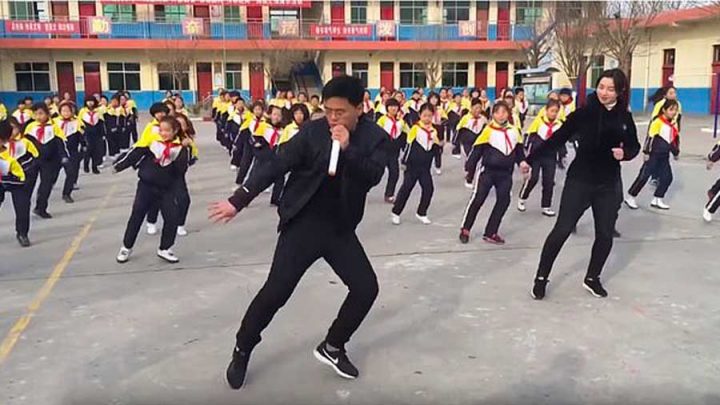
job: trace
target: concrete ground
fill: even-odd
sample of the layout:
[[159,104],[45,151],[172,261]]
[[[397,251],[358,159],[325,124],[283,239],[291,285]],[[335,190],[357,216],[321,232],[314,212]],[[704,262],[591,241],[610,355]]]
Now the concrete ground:
[[[189,217],[189,236],[179,239],[175,249],[182,261],[172,266],[155,257],[159,237],[142,234],[129,264],[114,263],[133,199],[136,173],[82,175],[73,206],[63,203],[56,188],[50,204],[53,220],[32,219],[32,247],[24,250],[15,243],[10,204],[0,209],[0,328],[7,357],[0,365],[0,404],[555,404],[720,404],[720,298],[720,275],[717,264],[720,223],[704,224],[700,217],[706,190],[719,173],[706,171],[703,158],[713,144],[710,117],[685,117],[681,160],[673,163],[675,181],[666,200],[673,208],[663,213],[647,207],[652,196],[650,186],[640,195],[640,211],[621,210],[618,227],[624,236],[617,240],[603,276],[610,298],[596,300],[580,287],[593,239],[592,218],[586,215],[558,258],[545,301],[535,302],[528,296],[542,244],[554,221],[540,215],[540,190],[535,191],[523,215],[514,208],[521,181],[516,173],[513,202],[500,230],[509,243],[501,248],[483,243],[480,237],[494,198],[481,211],[470,245],[461,245],[457,239],[461,217],[470,194],[463,186],[460,163],[446,154],[444,173],[435,177],[436,191],[430,211],[433,225],[420,225],[413,216],[420,190],[414,192],[400,226],[392,226],[380,186],[372,190],[359,233],[379,277],[381,293],[372,312],[347,348],[362,374],[353,382],[342,380],[312,357],[311,351],[323,337],[343,298],[346,290],[325,263],[317,263],[307,273],[287,306],[276,316],[252,358],[246,387],[238,392],[227,388],[224,375],[242,313],[266,277],[276,238],[277,216],[265,193],[228,226],[212,225],[206,218],[207,204],[230,195],[234,177],[208,123],[198,123],[202,159],[187,176],[193,201]],[[642,160],[624,164],[625,185],[630,185]],[[558,172],[558,197],[565,173]],[[641,134],[648,120],[639,116]]]

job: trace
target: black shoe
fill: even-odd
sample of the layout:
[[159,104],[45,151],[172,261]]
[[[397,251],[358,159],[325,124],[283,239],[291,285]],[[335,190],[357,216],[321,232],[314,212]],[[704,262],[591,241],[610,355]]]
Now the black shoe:
[[48,219],[52,218],[52,214],[51,216],[46,210],[42,210],[42,211],[36,208],[36,209],[33,210],[33,213],[40,217],[44,219]]
[[332,350],[328,349],[326,342],[323,341],[314,351],[314,355],[317,360],[333,368],[336,373],[340,376],[347,379],[354,379],[358,377],[359,373],[356,367],[351,363],[344,350]]
[[613,238],[619,238],[623,235],[620,232],[615,229],[613,231]]
[[63,195],[62,198],[66,203],[74,203],[74,199],[69,195]]
[[93,174],[97,174],[96,175],[101,173],[99,169],[97,168],[93,168],[92,171]]
[[599,279],[600,278],[585,278],[583,283],[583,287],[587,290],[594,296],[598,298],[602,298],[607,297],[608,293],[603,287]]
[[546,290],[546,286],[549,281],[547,278],[536,277],[534,281],[534,286],[531,292],[531,296],[536,300],[542,300],[545,296]]
[[28,237],[25,235],[17,234],[16,237],[19,243],[22,247],[29,247],[31,244]]
[[89,167],[84,167],[83,169],[84,173],[89,173],[90,171]]
[[227,370],[226,375],[227,380],[231,388],[238,390],[243,386],[245,379],[250,356],[250,352],[241,351],[238,347],[235,347],[232,358]]
[[459,236],[459,241],[460,239],[461,243],[466,244],[469,242],[470,232],[469,230],[465,229],[461,229],[461,232]]

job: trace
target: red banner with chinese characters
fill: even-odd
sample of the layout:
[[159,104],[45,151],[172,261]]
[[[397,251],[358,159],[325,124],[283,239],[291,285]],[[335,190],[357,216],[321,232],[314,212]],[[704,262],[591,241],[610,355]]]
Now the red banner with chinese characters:
[[372,37],[372,25],[353,24],[351,25],[336,24],[324,25],[314,24],[310,26],[310,35],[321,37],[327,36],[334,37]]
[[80,33],[80,26],[78,21],[59,22],[25,21],[25,20],[9,20],[5,22],[5,31],[11,33],[31,33],[54,34],[65,34]]
[[277,8],[308,8],[312,7],[311,0],[221,0],[134,0],[102,0],[102,3],[129,4],[147,4],[170,5],[209,5],[216,6],[221,4],[225,6],[265,6]]

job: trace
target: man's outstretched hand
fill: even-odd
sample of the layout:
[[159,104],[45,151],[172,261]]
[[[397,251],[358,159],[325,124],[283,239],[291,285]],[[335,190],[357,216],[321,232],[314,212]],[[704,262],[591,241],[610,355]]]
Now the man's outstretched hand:
[[217,223],[219,222],[226,223],[230,222],[238,213],[237,209],[228,201],[219,201],[211,203],[208,209],[208,217],[212,222]]

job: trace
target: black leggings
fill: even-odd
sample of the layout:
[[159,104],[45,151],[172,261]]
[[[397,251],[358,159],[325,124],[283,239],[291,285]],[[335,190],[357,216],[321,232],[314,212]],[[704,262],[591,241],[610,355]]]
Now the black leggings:
[[512,178],[512,172],[507,170],[485,170],[480,174],[473,193],[464,215],[463,222],[463,229],[471,230],[480,209],[484,203],[491,189],[494,187],[496,191],[496,202],[489,218],[485,229],[484,236],[492,236],[498,233],[499,227],[510,203],[511,198]]
[[159,201],[159,208],[162,213],[164,221],[161,238],[160,249],[165,250],[173,246],[176,237],[177,225],[178,207],[175,196],[175,192],[169,189],[162,189],[139,180],[130,218],[128,221],[123,240],[124,247],[131,249],[134,245],[143,222],[146,216],[153,206]]
[[87,173],[90,169],[90,163],[92,163],[92,169],[97,172],[99,165],[102,164],[105,151],[104,133],[103,135],[101,123],[93,127],[87,127],[84,136],[86,140],[87,148],[84,158],[84,168]]
[[554,158],[551,156],[535,160],[532,165],[531,177],[525,181],[521,189],[519,197],[522,200],[526,200],[529,198],[530,194],[538,182],[541,170],[542,172],[542,197],[541,208],[547,208],[551,207],[555,182],[556,162]]
[[404,171],[403,182],[398,192],[392,211],[395,215],[400,215],[404,209],[408,199],[416,183],[419,182],[421,189],[421,196],[419,205],[416,213],[421,216],[426,216],[431,202],[434,191],[434,187],[431,173],[429,167],[425,168],[409,168]]
[[373,305],[379,290],[375,273],[354,231],[337,231],[334,224],[326,219],[318,219],[308,215],[294,219],[280,234],[268,278],[249,306],[236,337],[238,349],[250,352],[261,340],[261,333],[267,327],[278,310],[285,305],[302,277],[310,266],[320,258],[324,259],[347,287],[349,291],[336,318],[327,332],[326,342],[336,348],[343,348],[360,325]]
[[35,208],[40,211],[46,211],[48,207],[48,203],[50,195],[59,175],[62,166],[59,159],[48,161],[40,161],[39,170],[40,184],[39,182],[36,198],[36,203]]
[[655,190],[654,196],[658,198],[663,198],[673,180],[673,176],[668,154],[650,154],[648,161],[644,162],[637,177],[628,191],[631,196],[636,197],[645,185],[651,176],[659,181]]
[[[187,186],[186,180],[184,177],[175,190],[175,199],[178,207],[177,224],[179,226],[184,226],[186,222],[191,200]],[[148,223],[156,225],[160,211],[160,204],[156,201],[148,211],[146,219]]]
[[390,148],[387,154],[388,158],[386,165],[388,172],[388,177],[387,184],[385,190],[385,197],[391,197],[395,195],[396,188],[399,177],[399,158],[400,148]]
[[64,166],[65,178],[62,194],[64,196],[70,196],[76,183],[77,183],[82,157],[80,149],[80,135],[74,135],[67,139],[66,146],[69,152],[68,163]]
[[613,233],[622,197],[622,187],[620,182],[598,185],[585,183],[577,180],[567,179],[562,195],[557,222],[545,241],[543,248],[537,273],[537,277],[547,278],[562,247],[570,235],[579,220],[588,208],[592,208],[595,226],[595,241],[593,245],[586,277],[591,278],[599,277],[613,245]]
[[[32,169],[25,172],[25,182],[22,186],[8,190],[11,195],[15,214],[15,227],[17,235],[27,236],[29,232],[30,222],[31,199],[38,175],[37,170]],[[0,187],[0,192],[3,192],[1,188]]]

